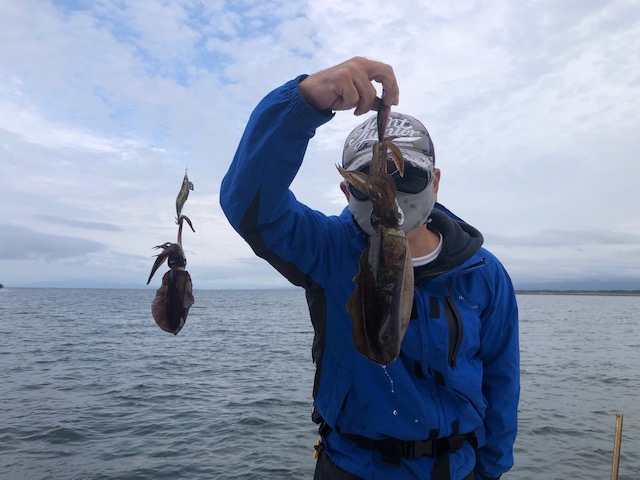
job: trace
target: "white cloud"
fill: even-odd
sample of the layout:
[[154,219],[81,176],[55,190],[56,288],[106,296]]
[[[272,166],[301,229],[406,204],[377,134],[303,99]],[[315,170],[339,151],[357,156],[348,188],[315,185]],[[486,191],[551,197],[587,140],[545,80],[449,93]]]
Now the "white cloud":
[[[230,2],[100,0],[75,7],[62,2],[0,2],[0,198],[6,223],[25,236],[60,235],[61,229],[91,245],[109,245],[105,250],[88,252],[70,268],[59,266],[49,277],[99,278],[146,277],[152,246],[175,237],[174,202],[185,166],[196,186],[186,207],[198,231],[184,238],[193,275],[203,285],[278,284],[282,279],[253,254],[226,222],[217,202],[219,186],[253,106],[270,90],[301,73],[310,73],[360,54],[391,63],[401,83],[401,109],[423,120],[434,138],[438,165],[444,170],[439,200],[487,234],[487,244],[498,253],[518,279],[581,275],[628,276],[637,265],[639,178],[640,120],[636,99],[640,97],[640,6],[635,2],[557,2],[542,0],[527,3],[416,1],[295,2],[287,0]],[[344,205],[334,164],[340,161],[345,134],[363,119],[343,112],[319,129],[292,189],[301,200],[327,213],[338,213]],[[26,264],[0,260],[0,270],[21,272],[19,280],[26,283],[39,267],[31,256]]]

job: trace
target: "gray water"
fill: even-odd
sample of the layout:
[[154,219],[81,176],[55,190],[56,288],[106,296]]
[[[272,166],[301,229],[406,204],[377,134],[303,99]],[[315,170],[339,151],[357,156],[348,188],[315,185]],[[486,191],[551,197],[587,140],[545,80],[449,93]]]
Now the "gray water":
[[[310,356],[312,332],[302,291],[198,291],[186,325],[177,337],[160,330],[149,315],[154,292],[147,290],[37,289],[0,289],[0,479],[311,479],[313,470],[312,447],[318,437],[310,420],[313,367]],[[503,479],[610,479],[615,412],[625,413],[619,479],[640,479],[640,297],[519,295],[521,316],[522,390],[515,467]]]

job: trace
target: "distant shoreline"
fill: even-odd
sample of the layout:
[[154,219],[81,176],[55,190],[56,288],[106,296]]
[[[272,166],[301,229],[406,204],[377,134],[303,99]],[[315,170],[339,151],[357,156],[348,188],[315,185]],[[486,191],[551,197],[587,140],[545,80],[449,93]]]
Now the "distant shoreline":
[[596,296],[640,296],[640,290],[516,290],[516,294],[525,295],[573,295]]
[[[515,289],[517,295],[564,295],[587,296],[640,296],[640,290],[629,290],[621,289],[601,290],[567,289],[563,290],[559,289]],[[21,286],[9,287],[1,284],[0,288],[4,287],[6,290],[17,289],[70,289],[115,290],[145,290],[152,291],[156,289],[155,285],[144,288],[125,286],[85,286],[81,287],[75,286]],[[217,291],[221,292],[228,291],[299,291],[303,288],[290,286],[281,286],[270,288],[251,287],[227,288],[216,288],[194,289],[194,291]]]

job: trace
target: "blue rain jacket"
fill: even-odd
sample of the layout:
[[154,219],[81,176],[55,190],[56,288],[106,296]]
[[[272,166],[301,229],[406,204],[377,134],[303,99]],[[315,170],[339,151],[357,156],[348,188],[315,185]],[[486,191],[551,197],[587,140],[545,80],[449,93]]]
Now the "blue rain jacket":
[[468,442],[450,457],[451,479],[462,478],[473,470],[486,477],[498,477],[513,465],[512,447],[516,437],[519,390],[519,359],[517,306],[511,281],[499,261],[482,246],[482,234],[437,205],[427,227],[443,234],[443,251],[433,263],[415,269],[415,305],[398,360],[384,368],[369,361],[356,350],[352,337],[352,322],[344,306],[353,289],[360,255],[367,246],[367,240],[346,208],[340,216],[327,216],[297,201],[289,188],[302,162],[309,141],[317,128],[332,118],[331,112],[319,112],[302,100],[297,86],[303,75],[274,90],[261,101],[252,114],[231,165],[221,185],[220,202],[230,222],[259,257],[266,259],[292,283],[305,288],[315,334],[312,353],[315,364],[314,409],[334,431],[325,440],[326,452],[338,466],[365,479],[430,479],[434,458],[403,459],[399,467],[383,463],[379,452],[363,449],[336,433],[355,434],[375,439],[390,437],[406,440],[420,440],[473,432],[477,440],[477,450]]

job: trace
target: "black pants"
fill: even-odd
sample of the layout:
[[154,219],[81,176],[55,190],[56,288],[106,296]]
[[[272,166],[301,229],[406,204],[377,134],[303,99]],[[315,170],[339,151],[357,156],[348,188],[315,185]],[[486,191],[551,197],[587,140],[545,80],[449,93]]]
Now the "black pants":
[[362,478],[345,471],[336,465],[333,462],[329,457],[324,450],[320,450],[316,465],[314,476],[314,480],[362,480]]
[[[361,478],[342,469],[335,465],[326,453],[322,450],[321,450],[318,457],[314,475],[314,480],[362,480]],[[473,480],[476,478],[473,471],[463,479],[465,480]]]

